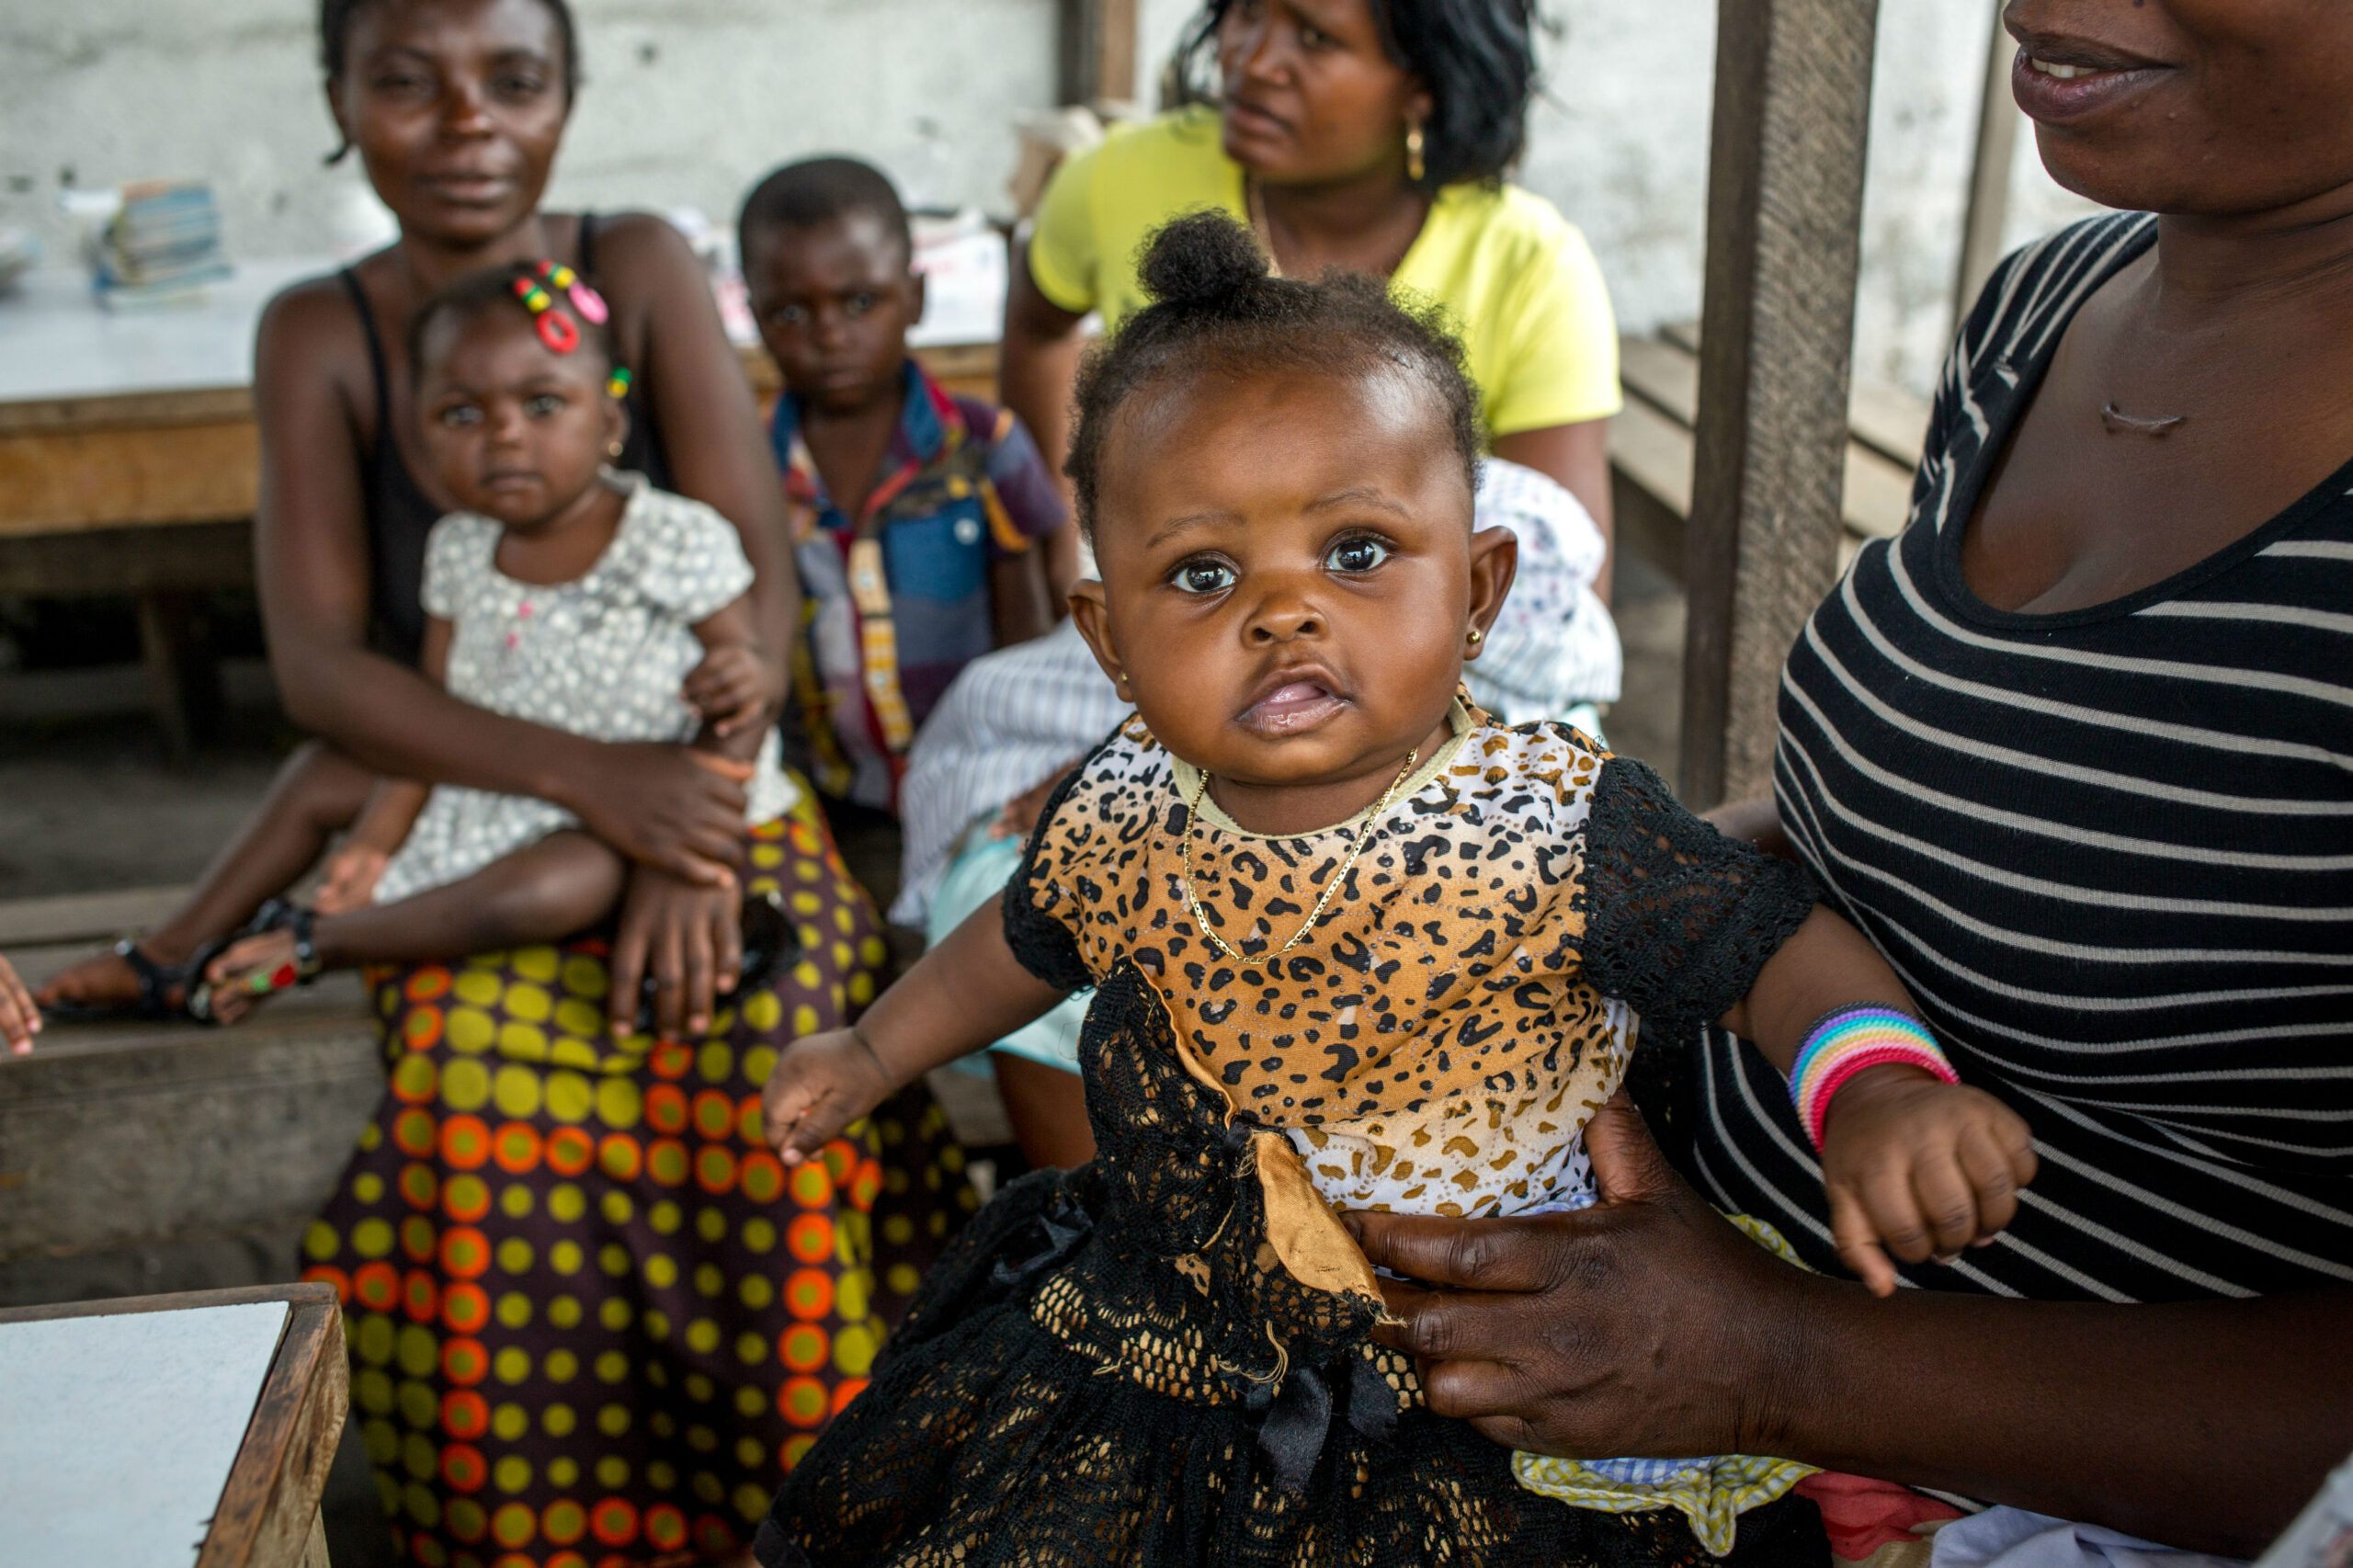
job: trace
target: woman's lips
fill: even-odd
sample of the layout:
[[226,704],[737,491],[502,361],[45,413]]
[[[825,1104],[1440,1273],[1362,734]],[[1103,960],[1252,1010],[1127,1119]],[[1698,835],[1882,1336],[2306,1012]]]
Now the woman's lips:
[[2106,57],[2078,49],[2052,50],[2042,53],[2030,42],[2020,50],[2012,73],[2013,95],[2021,110],[2040,123],[2062,123],[2102,111],[2150,87],[2169,69],[2160,64],[2118,57]]
[[1258,105],[1242,97],[1229,97],[1225,103],[1225,112],[1229,124],[1247,135],[1261,138],[1281,137],[1289,134],[1290,127],[1287,122]]
[[1320,680],[1300,679],[1287,682],[1254,703],[1239,716],[1243,725],[1267,734],[1289,733],[1314,726],[1329,719],[1345,706],[1344,700],[1332,693]]

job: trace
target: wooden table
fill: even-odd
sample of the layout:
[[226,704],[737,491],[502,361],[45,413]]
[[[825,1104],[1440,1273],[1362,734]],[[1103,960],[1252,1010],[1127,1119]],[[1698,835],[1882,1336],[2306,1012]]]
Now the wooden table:
[[347,1367],[336,1292],[325,1284],[297,1284],[0,1310],[0,1564],[9,1568],[156,1568],[169,1561],[207,1568],[327,1568],[319,1505],[347,1410]]
[[[253,336],[261,308],[289,282],[333,269],[332,260],[315,257],[244,264],[200,308],[113,315],[94,301],[81,275],[37,271],[0,301],[0,596],[76,597],[125,595],[136,599],[153,702],[173,752],[184,756],[219,701],[217,678],[202,646],[197,596],[253,585],[251,523],[257,486],[257,439],[251,396]],[[994,397],[997,350],[993,343],[920,345],[915,353],[951,390]],[[755,343],[738,347],[765,407],[778,386],[773,365]]]

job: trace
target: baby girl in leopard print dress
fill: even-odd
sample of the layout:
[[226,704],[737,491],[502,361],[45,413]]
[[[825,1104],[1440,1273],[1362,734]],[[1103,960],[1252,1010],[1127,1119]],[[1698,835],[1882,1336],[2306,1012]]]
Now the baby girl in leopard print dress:
[[[1072,594],[1078,626],[1135,712],[1058,788],[1002,904],[973,915],[849,1029],[797,1041],[767,1086],[767,1130],[789,1162],[803,1158],[901,1085],[1096,985],[1081,1051],[1098,1158],[1011,1185],[943,1260],[868,1392],[831,1426],[779,1493],[758,1544],[764,1563],[1425,1562],[1442,1539],[1466,1562],[1683,1562],[1693,1544],[1639,1462],[1604,1460],[1546,1497],[1515,1484],[1510,1455],[1423,1405],[1410,1366],[1370,1343],[1381,1287],[1334,1210],[1504,1216],[1593,1201],[1581,1130],[1619,1085],[1635,1040],[1721,1022],[1791,1075],[1797,1118],[1821,1150],[1844,1256],[1877,1286],[1931,1205],[1958,1194],[1991,1234],[2032,1167],[2024,1125],[1995,1099],[1957,1084],[1893,973],[1793,866],[1722,837],[1683,810],[1654,773],[1560,724],[1500,725],[1468,702],[1458,684],[1511,585],[1515,543],[1506,530],[1472,531],[1479,415],[1452,339],[1370,279],[1272,278],[1246,231],[1206,214],[1163,230],[1142,270],[1155,297],[1082,374],[1071,473],[1101,574]],[[1820,1555],[1820,1537],[1766,1526],[1762,1509],[1732,1554],[1749,1562]],[[1766,1504],[1802,1471],[1757,1460],[1745,1501]]]

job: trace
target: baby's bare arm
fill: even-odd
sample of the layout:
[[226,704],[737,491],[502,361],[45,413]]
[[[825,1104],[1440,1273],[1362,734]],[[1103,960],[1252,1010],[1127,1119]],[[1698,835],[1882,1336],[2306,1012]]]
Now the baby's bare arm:
[[763,1095],[767,1136],[788,1164],[797,1164],[893,1092],[922,1074],[1002,1038],[1046,1013],[1067,994],[1034,977],[1014,956],[1005,937],[1001,902],[993,899],[977,910],[881,996],[852,1028],[803,1038],[786,1049],[770,1075]]
[[[2016,1213],[2017,1191],[2035,1176],[2036,1158],[2024,1119],[1982,1090],[1944,1083],[1920,1068],[1890,1064],[1863,1069],[1839,1086],[1825,1114],[1822,1162],[1836,1244],[1847,1265],[1876,1294],[1891,1294],[1897,1286],[1889,1251],[1908,1263],[1949,1256],[2005,1229]],[[1917,1009],[1893,972],[1859,930],[1821,905],[1765,966],[1748,994],[1719,1022],[1756,1045],[1787,1077],[1811,1026],[1835,1008],[1859,1004],[1886,1006],[1917,1017]]]

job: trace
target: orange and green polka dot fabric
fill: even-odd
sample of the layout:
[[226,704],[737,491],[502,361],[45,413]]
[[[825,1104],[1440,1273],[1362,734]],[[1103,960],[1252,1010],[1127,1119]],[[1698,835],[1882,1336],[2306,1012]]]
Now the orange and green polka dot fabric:
[[430,1568],[550,1568],[722,1558],[746,1544],[774,1490],[827,1421],[862,1391],[877,1352],[927,1265],[974,1203],[940,1111],[916,1088],[790,1172],[760,1141],[759,1091],[779,1051],[799,1034],[842,1025],[873,996],[887,953],[870,903],[849,878],[813,806],[755,832],[754,886],[779,890],[799,927],[801,949],[765,990],[722,1010],[707,1038],[687,1044],[610,1039],[604,1030],[604,947],[588,939],[370,976],[390,1064],[388,1091],[329,1207],[304,1237],[306,1274],[342,1291],[352,1364],[352,1403],[384,1502],[409,1558]]

